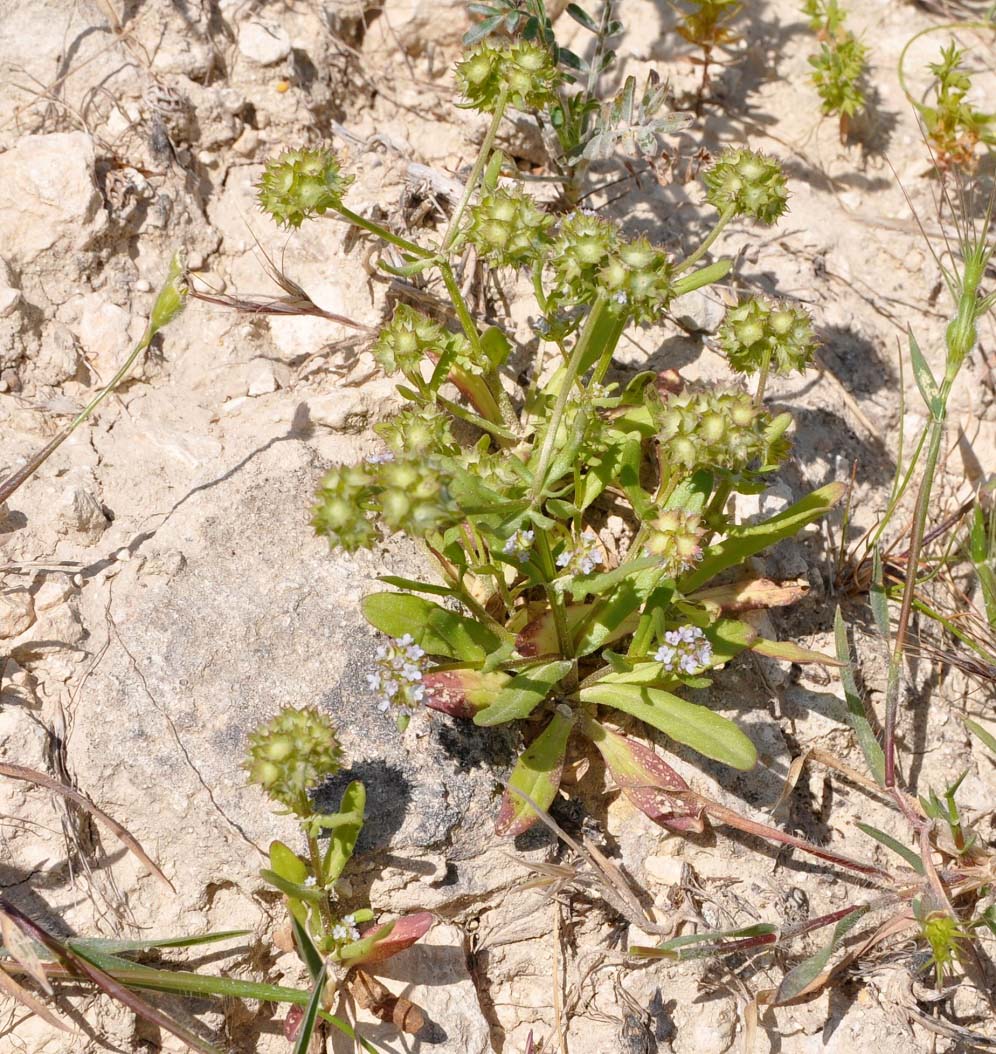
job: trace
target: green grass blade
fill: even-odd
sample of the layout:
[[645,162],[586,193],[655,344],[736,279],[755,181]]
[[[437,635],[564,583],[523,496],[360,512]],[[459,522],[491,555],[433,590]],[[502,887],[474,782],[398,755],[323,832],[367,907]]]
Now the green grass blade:
[[996,737],[975,721],[967,718],[963,718],[964,723],[971,733],[974,735],[996,756]]
[[323,963],[315,984],[303,1018],[301,1022],[292,1054],[305,1054],[309,1051],[312,1037],[318,1017],[321,1000],[325,986],[327,970],[327,963]]
[[892,850],[900,856],[920,875],[924,874],[924,865],[917,853],[891,836],[869,825],[859,822],[856,826],[866,834]]
[[86,955],[92,952],[108,954],[143,951],[155,948],[185,948],[214,943],[249,935],[252,930],[230,930],[189,937],[167,938],[149,938],[128,940],[91,938],[67,938],[65,944],[79,953]]
[[858,689],[852,665],[846,630],[841,611],[838,605],[835,615],[834,629],[837,657],[844,665],[839,669],[848,710],[848,720],[855,734],[870,771],[878,784],[884,786],[885,774],[884,753],[866,715],[863,702]]

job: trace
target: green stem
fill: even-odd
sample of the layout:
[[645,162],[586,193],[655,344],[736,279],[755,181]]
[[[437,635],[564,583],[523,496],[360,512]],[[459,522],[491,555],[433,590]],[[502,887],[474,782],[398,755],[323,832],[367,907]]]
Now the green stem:
[[445,253],[450,249],[459,232],[459,224],[487,163],[507,106],[508,96],[507,88],[502,88],[488,129],[461,198],[452,216],[441,246],[441,251]]
[[[331,933],[334,922],[328,900],[327,892],[324,888],[324,870],[322,864],[322,859],[317,839],[309,829],[307,833],[307,841],[310,860],[314,877],[319,889],[323,891],[323,896],[319,903],[319,911],[323,928],[323,937],[327,940],[331,939]],[[305,821],[306,829],[309,824]]]
[[721,214],[714,228],[696,250],[683,260],[675,265],[673,274],[677,275],[693,266],[711,247],[725,227],[735,214],[735,206],[729,205]]
[[901,672],[910,619],[914,600],[920,554],[936,468],[945,429],[946,405],[951,385],[947,379],[941,386],[938,399],[944,409],[941,415],[933,418],[923,477],[918,491],[907,559],[907,568],[894,645],[888,670],[884,729],[885,785],[891,789],[895,787],[895,729],[898,709]]
[[[548,581],[544,586],[553,617],[561,655],[566,658],[572,658],[574,654],[573,638],[568,626],[562,597]],[[557,570],[546,532],[538,531],[536,549],[543,574],[548,580],[557,577]],[[568,685],[565,690],[574,690]]]
[[594,335],[598,330],[602,315],[609,303],[605,293],[600,293],[591,308],[583,330],[570,356],[544,437],[530,495],[531,507],[536,509],[542,500],[546,476],[553,458],[559,427],[571,393],[576,382],[583,363],[587,358]]
[[433,252],[399,235],[395,234],[386,228],[357,214],[344,205],[340,204],[336,207],[338,213],[351,224],[364,230],[378,238],[418,257],[425,259],[432,257]]
[[757,387],[754,398],[755,406],[759,408],[763,407],[763,399],[771,361],[772,349],[769,344],[764,350],[759,373]]

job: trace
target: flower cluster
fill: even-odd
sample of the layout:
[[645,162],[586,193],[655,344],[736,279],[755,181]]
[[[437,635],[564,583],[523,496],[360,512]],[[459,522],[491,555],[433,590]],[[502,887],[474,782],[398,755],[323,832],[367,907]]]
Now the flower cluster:
[[760,153],[744,149],[731,148],[724,152],[704,175],[707,199],[721,214],[732,208],[734,215],[750,216],[766,224],[773,224],[787,209],[788,190],[780,164],[775,160]]
[[656,661],[662,663],[667,670],[673,673],[691,674],[709,665],[712,660],[712,647],[702,630],[692,625],[685,625],[675,630],[665,631],[664,642],[653,655]]
[[339,161],[333,151],[320,149],[287,150],[267,163],[257,188],[260,207],[282,225],[297,228],[305,220],[340,205],[342,196],[353,181],[352,177],[342,174]]
[[745,374],[755,373],[768,363],[776,373],[803,372],[811,361],[816,344],[810,316],[804,309],[759,298],[752,298],[741,302],[728,310],[718,333],[718,339],[732,369]]
[[469,107],[485,112],[495,112],[503,98],[521,110],[542,109],[555,100],[555,88],[561,79],[553,57],[547,48],[532,43],[521,42],[499,47],[484,43],[472,51],[456,68],[457,79]]
[[328,717],[314,708],[295,709],[289,707],[282,710],[270,721],[256,729],[249,737],[249,754],[246,764],[250,782],[260,784],[271,798],[301,817],[311,813],[308,792],[323,780],[339,771],[342,757],[337,734]]
[[527,562],[530,556],[536,533],[530,529],[517,529],[505,542],[502,550],[504,554],[523,564]]
[[416,453],[405,460],[368,461],[357,466],[337,466],[327,473],[320,484],[311,522],[317,533],[328,538],[331,545],[350,552],[373,545],[378,537],[375,522],[379,517],[393,531],[402,531],[419,536],[453,525],[462,518],[446,487],[443,466],[437,459],[421,457]]
[[406,634],[401,638],[379,646],[375,654],[376,671],[367,675],[369,687],[379,695],[378,709],[383,712],[395,708],[401,716],[410,717],[423,700],[425,693],[423,681],[425,651],[416,644],[410,635]]
[[331,937],[338,942],[343,942],[358,941],[360,938],[360,934],[354,914],[348,914],[336,923],[331,930]]
[[533,199],[523,192],[499,189],[483,196],[479,202],[469,209],[470,223],[465,236],[487,260],[497,265],[515,267],[532,262],[541,250],[548,230],[554,221],[553,217],[539,209]]
[[676,509],[667,509],[660,513],[649,525],[649,535],[646,547],[647,555],[659,558],[668,577],[673,577],[690,568],[701,558],[700,541],[705,531],[700,515]]
[[709,467],[741,472],[757,459],[765,463],[779,460],[786,452],[780,440],[791,419],[779,417],[774,423],[768,414],[755,406],[750,396],[743,392],[731,391],[687,391],[670,397],[657,414],[658,435],[662,460],[670,464],[682,466],[690,471],[698,467]]
[[603,553],[600,547],[599,539],[591,529],[585,529],[576,547],[566,547],[558,556],[556,560],[556,566],[572,574],[588,575],[603,563]]

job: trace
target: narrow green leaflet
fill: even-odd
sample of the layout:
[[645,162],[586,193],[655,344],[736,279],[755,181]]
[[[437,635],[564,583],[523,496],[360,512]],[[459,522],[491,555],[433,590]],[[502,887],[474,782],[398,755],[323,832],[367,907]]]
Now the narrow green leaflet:
[[964,723],[971,733],[977,737],[996,756],[996,736],[987,731],[983,726],[972,720],[967,718],[963,718]]
[[629,950],[631,954],[644,958],[664,958],[678,960],[684,960],[705,957],[739,949],[741,941],[759,938],[773,937],[770,941],[758,941],[758,943],[774,943],[779,929],[771,923],[758,923],[746,927],[715,931],[709,931],[679,936],[654,947],[633,946]]
[[313,981],[318,977],[325,964],[325,960],[318,950],[306,928],[298,919],[292,916],[291,920],[294,938],[300,954],[308,969]]
[[501,643],[494,634],[474,620],[457,614],[423,598],[404,593],[380,592],[367,595],[362,602],[362,611],[367,621],[377,629],[391,637],[400,638],[407,634],[430,655],[443,656],[466,662],[480,662]]
[[937,383],[928,364],[921,351],[910,327],[908,333],[910,352],[914,375],[920,393],[932,416],[936,418],[943,417],[944,408],[941,402]]
[[494,701],[475,715],[473,719],[478,726],[491,726],[526,717],[548,696],[551,690],[567,673],[573,664],[570,660],[557,660],[532,667],[515,676],[497,695]]
[[679,583],[680,590],[686,595],[700,588],[722,571],[739,564],[749,557],[782,540],[793,536],[804,527],[823,516],[838,503],[846,492],[846,484],[832,483],[811,493],[784,511],[762,523],[733,528],[725,539],[712,547],[695,570],[682,578]]
[[924,865],[918,854],[913,850],[901,843],[896,839],[882,831],[867,824],[859,822],[855,825],[867,835],[884,845],[900,856],[920,875],[925,874]]
[[155,948],[184,948],[219,942],[251,934],[252,930],[230,930],[188,937],[123,939],[103,938],[66,938],[66,945],[83,954],[91,952],[109,954],[143,951]]
[[882,638],[888,643],[889,637],[889,619],[888,600],[884,584],[884,580],[880,548],[876,545],[873,551],[873,559],[872,578],[869,596],[870,604],[877,630]]
[[800,963],[786,974],[778,988],[773,1003],[778,1005],[791,1001],[806,992],[824,973],[831,957],[847,934],[868,911],[868,907],[860,907],[849,913],[837,923],[829,942],[815,954]]
[[991,627],[996,628],[996,549],[993,545],[993,540],[987,533],[985,515],[981,506],[977,505],[974,511],[970,536],[970,557],[975,568],[983,598],[987,619]]
[[706,707],[686,701],[663,690],[636,685],[607,683],[603,681],[580,690],[581,701],[607,706],[629,713],[709,758],[742,770],[752,769],[757,760],[755,746],[733,721],[714,713]]
[[[568,741],[574,725],[574,715],[564,706],[555,712],[549,724],[521,755],[509,780],[509,786],[524,793],[543,810],[547,810],[553,802],[560,784]],[[506,789],[495,826],[496,834],[514,836],[528,829],[536,820],[536,814],[528,800]]]
[[453,591],[448,587],[436,584],[426,583],[396,575],[383,575],[378,577],[378,581],[394,586],[399,589],[408,590],[414,592],[423,592],[428,594],[449,597],[453,595]]
[[312,1037],[317,1021],[326,981],[327,971],[327,963],[323,962],[318,976],[315,980],[313,990],[301,1022],[292,1054],[305,1054],[309,1051]]
[[848,720],[854,732],[871,773],[880,786],[884,786],[885,776],[884,753],[868,720],[854,674],[847,637],[846,627],[839,605],[835,614],[834,628],[837,656],[841,664],[840,674],[848,710]]
[[338,815],[348,821],[333,827],[322,865],[324,882],[328,885],[338,880],[352,855],[364,821],[366,795],[364,785],[358,781],[353,781],[347,787],[342,798]]

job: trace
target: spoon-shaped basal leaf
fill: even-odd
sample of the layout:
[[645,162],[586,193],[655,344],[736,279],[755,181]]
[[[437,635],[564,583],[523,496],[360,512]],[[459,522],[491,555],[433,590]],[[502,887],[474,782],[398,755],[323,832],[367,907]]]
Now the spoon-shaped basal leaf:
[[514,836],[524,832],[536,821],[537,816],[528,798],[543,810],[547,810],[553,802],[560,784],[569,737],[574,725],[574,716],[568,707],[562,706],[557,709],[548,725],[521,755],[510,777],[509,786],[525,793],[523,797],[506,789],[496,823],[496,834]]
[[607,678],[580,691],[581,702],[607,706],[630,714],[709,758],[742,770],[752,769],[757,760],[755,747],[748,737],[730,720],[712,712],[706,707],[686,701],[663,690],[636,685],[608,683]]

